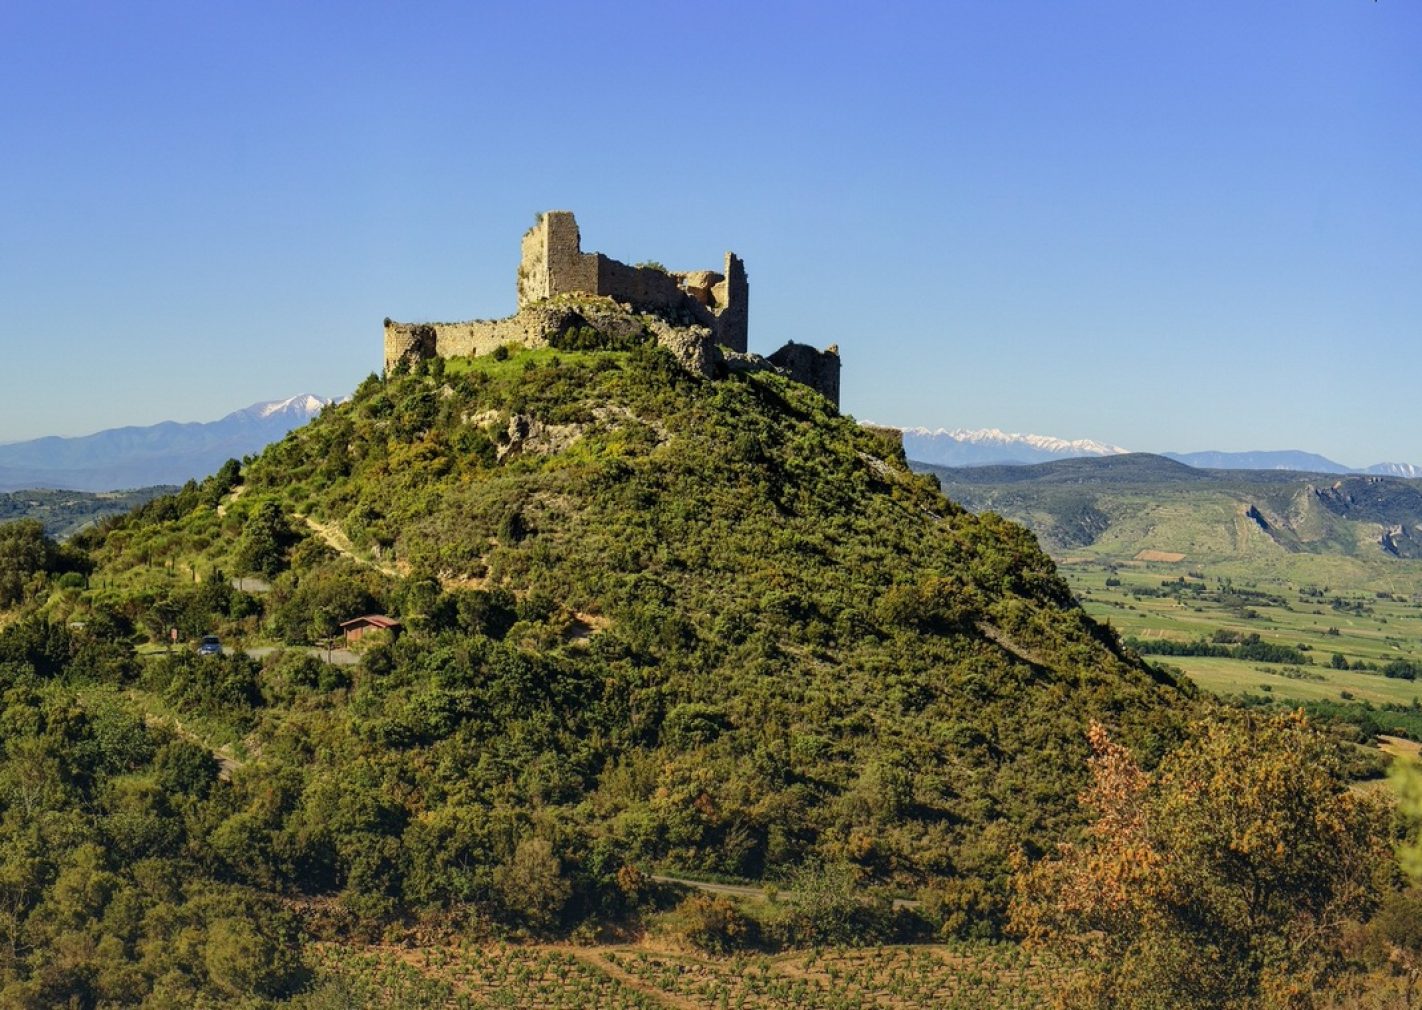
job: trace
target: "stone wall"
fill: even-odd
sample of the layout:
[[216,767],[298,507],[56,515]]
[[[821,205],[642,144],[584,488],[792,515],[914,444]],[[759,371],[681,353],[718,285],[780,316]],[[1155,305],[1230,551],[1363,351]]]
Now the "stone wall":
[[548,287],[546,215],[540,215],[538,222],[523,237],[521,243],[521,259],[517,274],[517,305],[520,310],[526,305],[549,296]]
[[490,353],[499,346],[510,343],[531,347],[549,346],[547,339],[538,327],[516,315],[502,320],[482,320],[448,323],[411,324],[387,322],[385,329],[385,366],[387,373],[404,357],[438,357],[473,356]]
[[562,296],[534,303],[505,319],[439,323],[403,323],[385,320],[385,369],[388,374],[403,358],[474,356],[486,354],[505,344],[534,348],[553,346],[558,337],[568,331],[589,327],[611,338],[660,337],[670,327],[629,314],[612,301],[570,296]]
[[785,372],[789,377],[818,391],[838,408],[840,397],[840,361],[837,345],[832,345],[822,352],[811,346],[794,342],[790,342],[768,357],[768,361]]
[[742,260],[730,251],[725,256],[725,270],[720,281],[713,286],[712,293],[715,303],[719,307],[717,333],[720,342],[734,350],[744,352],[748,349],[748,280]]
[[436,353],[437,339],[435,326],[428,324],[414,324],[398,323],[387,318],[384,322],[384,368],[388,374],[396,363],[406,358],[422,358],[433,357]]

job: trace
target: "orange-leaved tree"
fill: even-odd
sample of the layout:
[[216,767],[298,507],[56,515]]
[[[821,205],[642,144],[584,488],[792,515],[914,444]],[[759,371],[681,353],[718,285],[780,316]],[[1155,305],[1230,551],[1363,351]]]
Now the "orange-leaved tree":
[[1341,745],[1297,715],[1265,716],[1219,712],[1193,726],[1189,737],[1149,774],[1098,725],[1090,729],[1092,785],[1080,799],[1096,816],[1080,843],[1063,845],[1054,857],[1018,867],[1011,923],[1026,941],[1064,953],[1071,967],[1059,988],[1061,1006],[1112,1008],[1309,1008],[1342,962],[1337,947],[1343,928],[1375,902],[1377,881],[1390,856],[1386,844],[1387,809],[1382,801],[1347,789]]

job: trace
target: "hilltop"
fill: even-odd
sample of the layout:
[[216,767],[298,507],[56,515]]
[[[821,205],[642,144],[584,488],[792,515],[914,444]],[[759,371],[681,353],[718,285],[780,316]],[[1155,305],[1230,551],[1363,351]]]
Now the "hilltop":
[[[154,536],[166,539],[176,565],[241,572],[240,539],[263,507],[275,506],[301,540],[272,594],[315,580],[358,583],[415,628],[387,660],[418,664],[470,634],[551,664],[534,679],[610,677],[622,716],[596,728],[624,750],[658,753],[664,787],[690,798],[705,789],[713,812],[646,846],[647,857],[752,877],[825,844],[832,856],[848,843],[859,814],[823,839],[827,817],[862,775],[901,777],[904,840],[878,839],[864,857],[886,879],[917,887],[947,853],[927,860],[912,837],[957,823],[958,844],[977,845],[961,796],[986,789],[1005,807],[1028,781],[1067,802],[1071,788],[1040,775],[1034,738],[1049,731],[1035,706],[1069,697],[1074,730],[1091,710],[1133,699],[1143,715],[1170,700],[1145,669],[1086,618],[1025,530],[954,507],[906,467],[893,445],[838,415],[815,392],[768,372],[708,381],[687,373],[664,351],[648,347],[632,353],[538,351],[449,361],[443,369],[366,383],[351,402],[290,435],[252,463],[224,517],[203,503],[174,521],[118,527],[98,549],[101,573],[127,573]],[[416,679],[405,687],[369,685],[380,701],[377,736],[414,745],[434,744],[475,714],[463,692]],[[800,782],[816,799],[779,832],[729,794],[733,765],[757,755],[777,769],[770,781]],[[337,530],[351,557],[334,557],[312,529]],[[749,835],[728,851],[713,840],[733,825]],[[607,788],[591,773],[568,786],[576,793]],[[465,614],[502,606],[515,624]],[[728,761],[719,786],[705,771]]]

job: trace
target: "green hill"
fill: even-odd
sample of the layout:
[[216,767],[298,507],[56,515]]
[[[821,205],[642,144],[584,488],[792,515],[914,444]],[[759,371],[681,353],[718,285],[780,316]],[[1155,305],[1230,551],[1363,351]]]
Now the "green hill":
[[[647,873],[692,871],[773,882],[815,876],[927,899],[919,928],[992,933],[1000,922],[1011,854],[1042,851],[1079,826],[1088,720],[1104,720],[1143,754],[1157,754],[1176,733],[1185,691],[1145,667],[1084,613],[1024,528],[952,506],[878,436],[837,415],[820,395],[771,373],[693,378],[662,350],[537,352],[433,363],[429,373],[380,378],[259,456],[77,539],[95,566],[88,583],[33,596],[0,637],[0,685],[6,690],[2,850],[23,853],[30,886],[0,929],[50,931],[44,949],[72,950],[59,937],[88,937],[72,968],[99,987],[102,961],[122,965],[133,992],[222,990],[224,976],[261,965],[258,992],[290,989],[300,973],[254,939],[291,926],[290,908],[318,909],[323,929],[374,936],[394,922],[485,923],[546,933],[633,917],[652,894]],[[379,610],[400,618],[405,634],[371,646],[350,670],[292,650],[264,658],[133,654],[134,637],[220,632],[226,641],[318,642],[344,619]],[[0,962],[4,985],[44,993],[48,962],[38,953]],[[58,765],[68,769],[53,788],[25,793],[28,771]],[[271,590],[254,596],[231,588],[230,575],[262,575]],[[103,892],[75,898],[72,881],[98,876]]]

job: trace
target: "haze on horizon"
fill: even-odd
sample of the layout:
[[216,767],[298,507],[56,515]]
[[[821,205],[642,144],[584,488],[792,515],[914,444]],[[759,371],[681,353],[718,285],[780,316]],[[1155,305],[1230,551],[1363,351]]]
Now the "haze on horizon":
[[257,3],[222,9],[162,1],[140,7],[16,0],[0,9],[0,126],[11,154],[0,165],[0,442],[167,420],[205,420],[298,390],[342,396],[380,364],[380,320],[494,317],[512,311],[519,237],[539,209],[575,209],[587,248],[689,268],[738,251],[750,272],[752,350],[793,339],[841,346],[845,411],[886,423],[1031,432],[1157,450],[1304,448],[1357,467],[1385,460],[1421,462],[1422,405],[1408,388],[1422,369],[1422,134],[1421,8],[1391,0],[1313,0],[1237,5],[892,3],[857,12],[833,5],[732,3],[682,10],[641,2],[596,9],[564,2],[484,10],[443,2],[412,9]]

